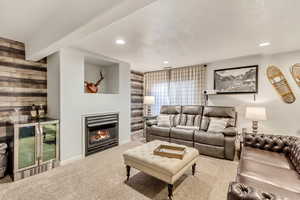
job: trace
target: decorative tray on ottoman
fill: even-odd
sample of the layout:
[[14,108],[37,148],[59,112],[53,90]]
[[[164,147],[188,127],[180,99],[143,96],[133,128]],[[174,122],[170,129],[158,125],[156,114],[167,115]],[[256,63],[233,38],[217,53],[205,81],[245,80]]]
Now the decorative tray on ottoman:
[[164,157],[172,158],[183,159],[184,155],[186,151],[185,147],[174,146],[164,145],[160,145],[153,151],[154,155],[158,155]]

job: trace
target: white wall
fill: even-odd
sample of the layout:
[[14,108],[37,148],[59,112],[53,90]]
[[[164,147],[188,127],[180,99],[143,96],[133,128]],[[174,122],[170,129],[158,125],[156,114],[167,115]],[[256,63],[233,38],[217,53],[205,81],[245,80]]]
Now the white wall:
[[[83,155],[82,120],[81,120],[83,115],[90,114],[112,112],[119,112],[119,133],[120,143],[124,143],[130,141],[130,65],[123,62],[113,60],[113,62],[119,63],[120,76],[119,77],[119,94],[86,94],[83,89],[84,77],[84,58],[87,53],[81,51],[70,49],[64,49],[59,52],[60,60],[59,70],[60,74],[60,132],[61,136],[60,138],[61,160],[64,161],[77,158]],[[50,113],[52,109],[57,109],[55,104],[50,103],[48,106]],[[51,84],[52,81],[57,81],[56,78],[49,77],[48,84]],[[52,71],[51,67],[52,63],[49,63],[48,71]],[[47,96],[57,95],[53,91]],[[98,55],[92,55],[94,56],[101,57]]]
[[110,93],[115,94],[119,93],[119,80],[115,77],[119,77],[120,76],[119,69],[117,65],[113,65],[113,66],[106,67],[106,75],[107,77],[105,81],[106,81],[106,93]]
[[[106,71],[105,71],[103,66],[101,66],[93,64],[85,63],[84,78],[84,80],[89,82],[96,83],[99,79],[100,77],[99,72],[102,71],[103,76],[106,77],[107,77],[106,75]],[[100,84],[99,86],[98,93],[107,93],[106,88],[107,88],[106,84],[107,80],[107,78],[105,78]]]
[[[209,97],[209,105],[236,106],[239,114],[239,121],[238,125],[240,130],[245,127],[249,130],[251,129],[251,122],[244,119],[245,111],[245,106],[250,105],[265,106],[267,110],[267,114],[268,120],[259,124],[262,133],[263,132],[273,134],[281,134],[296,135],[300,136],[300,125],[299,121],[300,117],[300,89],[292,78],[289,69],[292,64],[300,63],[300,51],[289,53],[259,56],[253,56],[233,59],[215,62],[208,64],[207,71],[207,89],[213,89],[213,76],[214,70],[218,69],[259,64],[259,81],[258,92],[255,103],[254,100],[253,95],[246,94],[240,95],[218,95]],[[278,66],[282,71],[286,77],[297,99],[293,104],[285,104],[270,83],[266,75],[266,67],[271,64]]]
[[112,94],[116,94],[118,93],[119,81],[119,68],[118,64],[114,64],[107,66],[98,65],[85,62],[85,64],[84,77],[85,81],[96,83],[99,80],[100,76],[100,71],[101,71],[104,77],[104,79],[100,84],[99,88],[98,93]]
[[47,57],[47,69],[48,67],[47,76],[47,93],[48,93],[47,97],[48,111],[47,110],[48,116],[55,118],[59,118],[60,114],[60,59],[59,52],[57,52]]

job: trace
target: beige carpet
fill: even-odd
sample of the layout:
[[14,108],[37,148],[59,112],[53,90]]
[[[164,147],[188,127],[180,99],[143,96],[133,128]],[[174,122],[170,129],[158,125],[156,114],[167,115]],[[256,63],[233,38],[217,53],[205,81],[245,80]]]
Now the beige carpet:
[[[72,163],[68,165],[59,167],[51,171],[13,183],[0,183],[0,200],[54,200],[58,199],[69,200],[128,200],[167,199],[167,188],[165,183],[136,170],[132,170],[131,177],[128,183],[124,183],[126,171],[122,161],[122,152],[137,145],[142,144],[139,142],[133,142],[89,156],[85,159]],[[229,181],[234,180],[237,167],[237,162],[235,162],[207,157],[200,157],[198,162],[195,176],[191,176],[191,170],[186,173],[178,182],[175,186],[174,195],[174,200],[225,200]]]

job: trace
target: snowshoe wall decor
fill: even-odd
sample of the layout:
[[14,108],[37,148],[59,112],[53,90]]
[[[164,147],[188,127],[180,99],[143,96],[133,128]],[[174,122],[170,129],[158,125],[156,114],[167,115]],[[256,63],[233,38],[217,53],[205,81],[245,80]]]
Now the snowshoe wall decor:
[[291,72],[292,76],[299,87],[300,87],[300,63],[296,64],[294,64],[291,68]]
[[283,100],[285,102],[289,104],[293,103],[296,99],[285,77],[279,68],[271,65],[267,69],[267,76],[270,82],[276,90]]

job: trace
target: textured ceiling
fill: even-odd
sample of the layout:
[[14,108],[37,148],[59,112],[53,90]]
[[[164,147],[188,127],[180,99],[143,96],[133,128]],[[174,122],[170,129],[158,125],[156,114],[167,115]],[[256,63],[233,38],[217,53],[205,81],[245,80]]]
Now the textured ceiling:
[[125,0],[111,0],[107,1],[91,0],[81,1],[83,0],[20,0],[0,0],[0,36],[25,42],[42,29],[50,26],[54,29],[58,27],[54,25],[63,24],[66,26],[73,26],[73,20],[87,22],[84,20],[92,19],[96,15],[109,9],[123,2]]
[[[203,63],[230,58],[258,54],[266,54],[291,51],[300,49],[300,26],[298,25],[300,17],[300,0],[294,0],[189,0],[141,0],[137,1],[127,0],[111,0],[107,1],[91,0],[86,1],[78,0],[43,0],[28,0],[24,1],[10,0],[0,0],[0,36],[25,42],[29,40],[27,47],[31,47],[35,44],[35,56],[45,56],[65,46],[71,46],[125,61],[130,63],[133,69],[143,71],[157,70],[166,67],[172,67]],[[94,22],[93,27],[83,28],[86,24],[95,19],[101,19],[105,21],[100,27]],[[115,40],[120,38],[126,40],[126,45],[121,46],[115,45]],[[272,43],[267,47],[259,47],[259,43],[268,41]],[[67,37],[77,29],[76,37]],[[162,64],[165,60],[169,61],[168,65]]]
[[[157,70],[167,66],[178,66],[209,62],[228,58],[265,53],[274,53],[290,51],[299,49],[300,45],[300,26],[297,25],[300,18],[300,0],[228,0],[224,1],[216,0],[159,0],[114,23],[78,42],[74,46],[131,63],[133,69],[143,71]],[[128,42],[123,46],[114,45],[114,41],[119,38],[122,38]],[[259,47],[260,43],[266,41],[271,42],[271,46],[265,47]],[[170,61],[168,65],[162,63],[166,60]]]

